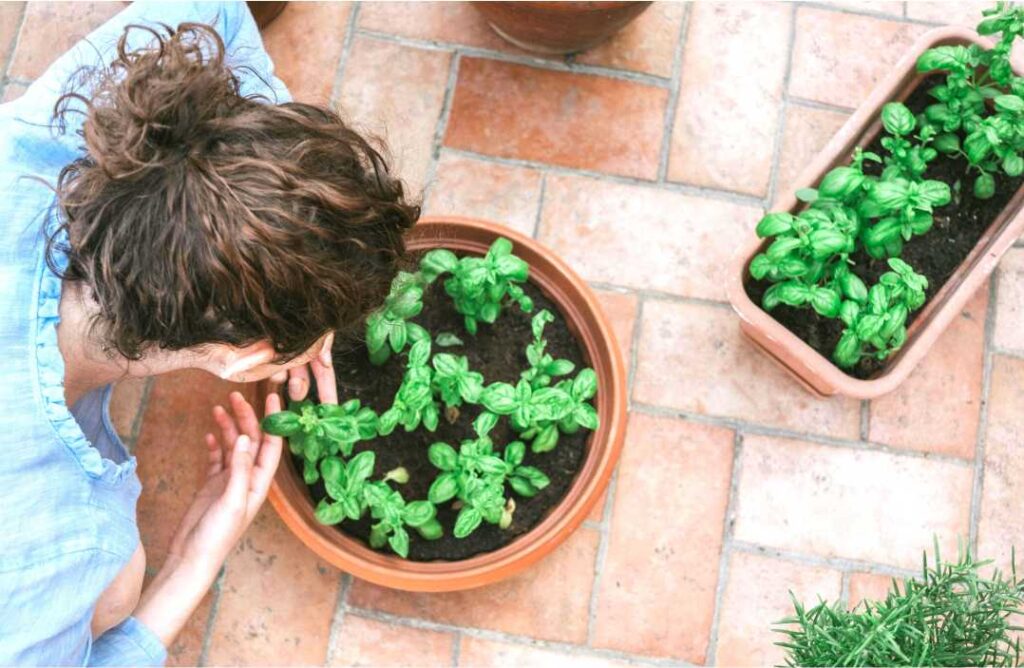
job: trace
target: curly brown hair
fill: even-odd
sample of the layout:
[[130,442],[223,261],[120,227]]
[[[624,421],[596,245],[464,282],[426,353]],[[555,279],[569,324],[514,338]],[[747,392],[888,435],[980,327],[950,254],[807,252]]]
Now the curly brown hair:
[[[78,91],[63,94],[53,114],[63,128],[66,114],[82,106],[85,155],[63,168],[56,186],[61,224],[49,237],[47,256],[52,269],[56,251],[68,254],[63,279],[86,284],[99,308],[93,326],[100,325],[105,347],[135,361],[153,347],[173,351],[213,342],[242,346],[269,339],[281,361],[300,355],[327,332],[354,333],[360,329],[367,313],[382,302],[404,252],[403,234],[419,217],[419,207],[405,202],[402,183],[393,177],[380,152],[331,110],[301,103],[269,104],[265,98],[241,95],[238,75],[226,64],[224,42],[210,26],[184,23],[176,29],[129,26],[119,39],[115,59],[109,66],[81,71],[75,78]],[[147,30],[154,38],[144,49],[127,49],[129,31]]]

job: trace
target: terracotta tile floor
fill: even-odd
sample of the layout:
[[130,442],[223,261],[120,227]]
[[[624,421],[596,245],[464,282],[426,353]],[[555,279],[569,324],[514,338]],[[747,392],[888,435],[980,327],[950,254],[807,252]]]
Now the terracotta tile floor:
[[[500,41],[465,3],[292,4],[265,35],[280,74],[300,99],[337,104],[355,123],[388,137],[402,174],[424,194],[426,212],[486,217],[535,236],[564,255],[598,290],[631,363],[632,414],[627,447],[606,501],[554,555],[519,577],[483,590],[432,596],[393,592],[353,580],[316,559],[266,509],[227,563],[221,578],[170,653],[173,664],[489,665],[762,664],[779,660],[770,624],[788,611],[788,590],[810,602],[818,595],[856,600],[884,589],[889,576],[910,573],[935,534],[948,552],[960,535],[1004,563],[1013,543],[1024,547],[1024,514],[1019,512],[1024,406],[1024,249],[1015,249],[900,392],[875,402],[813,400],[741,339],[721,289],[728,258],[767,206],[826,141],[914,37],[943,21],[971,24],[981,8],[973,3],[846,2],[830,4],[657,4],[614,40],[569,62],[529,55]],[[209,427],[208,412],[231,388],[218,380],[185,373],[120,387],[114,413],[121,430],[137,452],[145,488],[138,512],[151,567],[159,567],[168,536],[199,480],[200,435]],[[116,4],[0,4],[0,63],[6,100],[15,97],[62,49],[117,9]]]

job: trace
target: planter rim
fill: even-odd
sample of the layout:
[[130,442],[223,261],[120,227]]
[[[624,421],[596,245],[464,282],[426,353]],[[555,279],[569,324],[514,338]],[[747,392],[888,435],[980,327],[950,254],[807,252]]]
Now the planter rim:
[[[1024,215],[1020,215],[1024,196],[1023,187],[1010,200],[955,271],[924,307],[909,328],[907,342],[876,378],[860,379],[850,376],[784,326],[750,299],[745,290],[748,263],[767,243],[755,235],[735,255],[727,281],[729,302],[741,320],[741,329],[759,348],[791,374],[808,390],[820,396],[839,394],[860,399],[875,398],[891,392],[905,380],[938,338],[992,271],[1002,256],[1024,231]],[[882,126],[879,117],[882,106],[889,101],[905,99],[925,76],[916,72],[916,61],[925,50],[941,44],[975,43],[989,48],[992,43],[972,30],[960,27],[942,27],[925,32],[908,50],[818,155],[805,168],[787,191],[779,196],[769,210],[794,212],[803,206],[794,196],[797,189],[814,186],[829,169],[846,159],[854,146],[868,144]],[[1020,63],[1014,59],[1014,70],[1020,72]]]
[[[436,592],[462,590],[486,585],[516,574],[546,556],[578,528],[603,493],[623,447],[627,420],[626,370],[615,335],[592,290],[560,258],[537,241],[496,223],[455,216],[423,216],[407,237],[410,249],[421,250],[442,245],[457,251],[479,252],[500,235],[512,240],[516,254],[531,262],[531,282],[545,293],[562,312],[590,363],[598,374],[600,390],[595,401],[602,422],[597,431],[590,434],[584,459],[574,481],[562,498],[539,524],[498,550],[457,561],[415,562],[375,550],[331,526],[319,525],[313,515],[313,504],[289,457],[284,457],[271,485],[269,501],[291,531],[318,556],[353,576],[387,587],[411,591]],[[275,390],[264,380],[257,389],[261,399]],[[542,265],[535,268],[531,257]]]

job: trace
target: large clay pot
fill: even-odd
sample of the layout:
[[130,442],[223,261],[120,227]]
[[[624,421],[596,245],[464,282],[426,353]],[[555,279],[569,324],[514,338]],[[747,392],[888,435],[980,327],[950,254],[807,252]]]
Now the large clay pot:
[[501,37],[523,49],[548,54],[568,54],[592,48],[623,28],[645,10],[652,2],[472,2],[473,6],[486,18],[489,24]]
[[[616,338],[592,291],[560,258],[539,243],[500,225],[481,221],[448,217],[422,219],[410,233],[407,244],[411,252],[443,247],[461,253],[484,254],[494,240],[502,235],[513,242],[516,254],[530,264],[530,281],[558,306],[571,331],[578,337],[584,354],[598,376],[599,390],[594,402],[600,418],[600,427],[590,435],[585,461],[565,496],[536,527],[499,550],[458,561],[414,562],[371,549],[362,542],[316,520],[309,491],[289,456],[283,459],[270,490],[269,499],[290,530],[323,559],[358,578],[396,589],[439,592],[465,589],[489,584],[520,572],[550,553],[580,525],[605,489],[621,451],[625,435],[627,399],[625,367]],[[264,382],[258,388],[260,406],[270,386]]]
[[[748,269],[750,261],[769,243],[754,236],[738,255],[729,277],[729,299],[740,318],[741,330],[763,351],[790,373],[807,389],[820,396],[841,395],[864,399],[874,398],[892,391],[905,380],[946,328],[962,311],[966,303],[983,284],[1002,256],[1024,232],[1024,192],[1023,188],[1009,202],[958,268],[927,304],[910,326],[906,343],[873,378],[863,380],[850,376],[791,332],[750,299],[744,285],[751,280]],[[865,101],[771,210],[796,213],[804,206],[794,197],[797,189],[815,186],[832,167],[846,163],[855,146],[868,146],[881,130],[880,110],[887,102],[906,99],[926,76],[916,71],[917,58],[926,50],[941,45],[991,45],[972,30],[952,27],[933,30],[922,36],[874,89]]]

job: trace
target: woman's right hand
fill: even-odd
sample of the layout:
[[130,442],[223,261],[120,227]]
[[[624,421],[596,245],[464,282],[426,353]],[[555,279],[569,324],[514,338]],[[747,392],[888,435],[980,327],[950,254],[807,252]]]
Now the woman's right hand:
[[[205,482],[185,514],[171,543],[167,559],[152,583],[143,594],[135,615],[167,645],[174,639],[215,579],[224,561],[255,517],[266,497],[282,453],[282,438],[261,433],[255,411],[239,392],[230,394],[232,414],[219,406],[214,408],[214,417],[221,435],[206,434],[208,463]],[[270,393],[266,402],[266,414],[281,411],[279,395]]]

